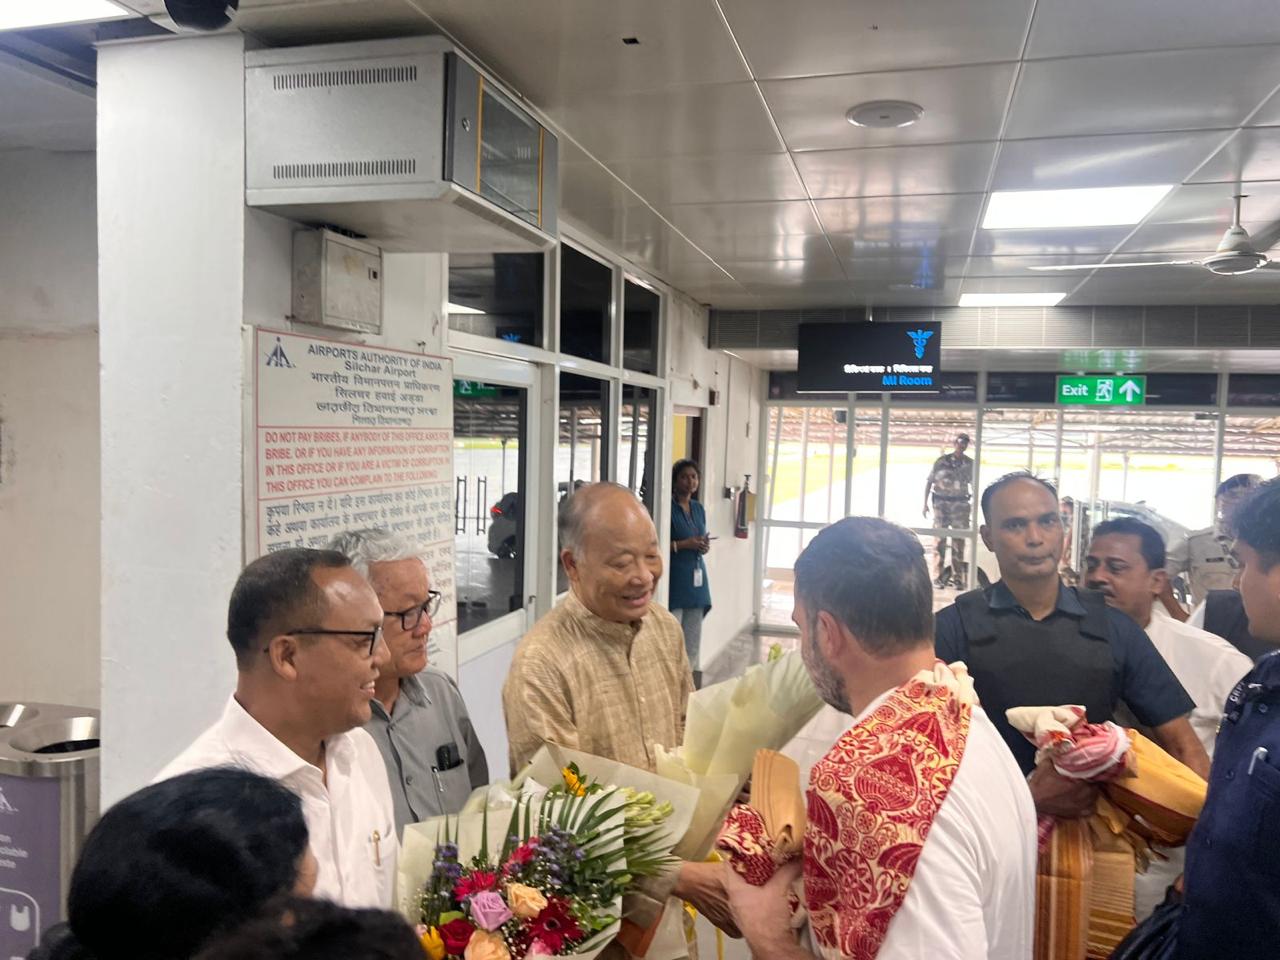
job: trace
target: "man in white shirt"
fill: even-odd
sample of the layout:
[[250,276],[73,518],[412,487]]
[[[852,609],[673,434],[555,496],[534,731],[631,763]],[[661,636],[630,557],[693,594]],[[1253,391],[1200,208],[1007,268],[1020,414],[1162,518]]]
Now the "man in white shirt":
[[370,720],[375,681],[390,655],[382,636],[383,611],[373,590],[340,552],[287,548],[252,561],[241,574],[231,594],[227,634],[237,658],[238,682],[221,718],[161,772],[159,780],[197,769],[227,765],[239,766],[279,780],[301,797],[312,850],[319,864],[315,895],[353,907],[391,907],[398,850],[392,797],[382,757],[370,735],[358,727]]
[[[803,659],[821,696],[833,708],[823,719],[838,739],[810,771],[803,864],[789,863],[762,886],[753,886],[728,867],[725,872],[733,916],[755,956],[775,960],[811,960],[817,956],[866,957],[888,960],[1029,960],[1032,953],[1036,859],[1036,820],[1030,792],[1006,744],[974,698],[964,666],[940,664],[933,651],[932,587],[921,544],[909,531],[875,518],[848,518],[821,531],[795,563],[795,613]],[[801,873],[812,946],[797,942],[791,931],[788,892]]]
[[[1164,538],[1154,527],[1130,517],[1101,522],[1095,529],[1086,559],[1086,586],[1104,594],[1108,604],[1127,614],[1143,629],[1195,703],[1189,722],[1211,759],[1225,701],[1238,681],[1252,668],[1251,660],[1222,638],[1169,616],[1157,600],[1167,580]],[[1168,862],[1154,862],[1147,873],[1139,875],[1135,889],[1138,919],[1146,917],[1163,898],[1166,887],[1181,873],[1184,855],[1182,848],[1168,851]]]

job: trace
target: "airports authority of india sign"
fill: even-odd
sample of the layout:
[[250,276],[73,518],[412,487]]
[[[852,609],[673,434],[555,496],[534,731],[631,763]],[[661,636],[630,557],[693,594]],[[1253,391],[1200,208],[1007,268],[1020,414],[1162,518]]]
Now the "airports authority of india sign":
[[1056,403],[1066,405],[1140,406],[1145,404],[1146,394],[1146,377],[1139,375],[1127,376],[1057,376]]
[[377,527],[400,533],[421,547],[434,589],[445,594],[429,640],[429,662],[451,674],[456,670],[453,470],[453,390],[451,361],[447,358],[259,329],[254,331],[252,450],[246,450],[246,472],[254,480],[245,493],[252,522],[246,524],[248,550],[254,556],[289,547],[323,547],[341,531]]

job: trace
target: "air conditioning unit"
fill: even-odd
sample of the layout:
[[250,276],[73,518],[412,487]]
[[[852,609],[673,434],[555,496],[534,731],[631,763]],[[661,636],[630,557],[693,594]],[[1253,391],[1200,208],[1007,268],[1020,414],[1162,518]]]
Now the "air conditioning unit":
[[525,252],[547,249],[555,243],[558,175],[556,138],[485,76],[443,37],[417,37],[246,52],[246,203],[306,224],[339,227],[390,252]]

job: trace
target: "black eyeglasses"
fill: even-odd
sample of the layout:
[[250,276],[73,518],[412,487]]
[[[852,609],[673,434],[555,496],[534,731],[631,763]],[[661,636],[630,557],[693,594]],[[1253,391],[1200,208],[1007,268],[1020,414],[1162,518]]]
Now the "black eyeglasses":
[[[320,629],[304,629],[288,631],[286,635],[327,635],[368,638],[368,646],[365,656],[372,658],[377,645],[382,638],[383,628],[379,626],[370,631],[352,630]],[[263,648],[263,652],[269,652],[269,648]]]
[[433,590],[428,592],[427,598],[423,603],[412,606],[402,611],[390,611],[384,612],[384,617],[399,617],[402,627],[406,632],[417,628],[424,613],[430,617],[434,617],[439,610],[443,594]]

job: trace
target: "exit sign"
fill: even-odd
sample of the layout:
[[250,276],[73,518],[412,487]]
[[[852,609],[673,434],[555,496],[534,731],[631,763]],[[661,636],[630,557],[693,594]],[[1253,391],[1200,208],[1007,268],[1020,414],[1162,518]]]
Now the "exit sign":
[[1123,406],[1144,405],[1146,396],[1146,376],[1058,376],[1057,380],[1056,403],[1067,405],[1086,405]]

